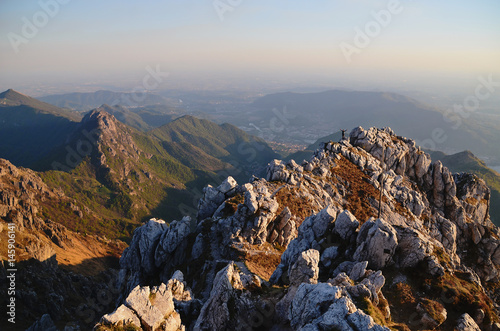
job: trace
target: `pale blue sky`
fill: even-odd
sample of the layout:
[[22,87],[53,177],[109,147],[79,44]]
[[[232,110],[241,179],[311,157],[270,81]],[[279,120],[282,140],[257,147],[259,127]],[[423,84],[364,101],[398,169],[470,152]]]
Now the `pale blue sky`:
[[371,12],[386,9],[390,1],[368,0],[305,1],[293,0],[244,0],[231,11],[226,12],[222,21],[214,8],[212,0],[145,0],[72,0],[65,4],[61,4],[57,14],[32,37],[19,44],[17,54],[9,41],[9,32],[22,37],[23,17],[31,21],[36,14],[43,10],[40,3],[50,3],[58,0],[0,0],[0,88],[60,75],[64,78],[81,76],[95,81],[118,74],[132,74],[143,71],[146,65],[158,65],[177,75],[203,73],[217,73],[234,74],[245,72],[289,73],[298,75],[307,73],[351,75],[368,79],[380,74],[399,75],[411,79],[412,74],[455,75],[459,74],[470,75],[500,72],[500,0],[463,1],[439,0],[401,1],[402,13],[392,16],[391,22],[372,38],[370,45],[351,57],[352,62],[348,63],[339,46],[343,42],[353,44],[355,26],[362,28],[373,19]]

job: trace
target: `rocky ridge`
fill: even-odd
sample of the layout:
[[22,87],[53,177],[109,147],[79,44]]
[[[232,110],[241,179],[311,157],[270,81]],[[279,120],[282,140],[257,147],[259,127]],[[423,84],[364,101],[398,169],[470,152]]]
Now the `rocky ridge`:
[[[179,311],[182,325],[189,330],[222,330],[227,329],[320,330],[331,329],[354,330],[422,329],[495,330],[500,328],[498,313],[500,249],[499,230],[489,220],[489,189],[482,180],[471,174],[453,174],[439,162],[433,162],[412,140],[395,135],[391,129],[357,128],[351,131],[349,138],[338,143],[329,142],[310,159],[300,164],[275,160],[269,164],[265,179],[253,177],[249,183],[239,185],[230,177],[217,187],[207,186],[199,205],[196,223],[188,217],[170,224],[154,219],[135,231],[131,244],[121,257],[119,282],[125,286],[121,301],[127,308],[127,297],[140,287],[168,288],[174,274],[184,273],[184,286],[191,288],[190,299],[174,302],[174,311]],[[151,327],[141,317],[140,307],[133,310],[139,319],[101,320],[96,330],[129,323],[147,330]],[[183,327],[176,322],[173,327],[161,329],[176,330]],[[378,218],[379,196],[382,188],[382,201]]]

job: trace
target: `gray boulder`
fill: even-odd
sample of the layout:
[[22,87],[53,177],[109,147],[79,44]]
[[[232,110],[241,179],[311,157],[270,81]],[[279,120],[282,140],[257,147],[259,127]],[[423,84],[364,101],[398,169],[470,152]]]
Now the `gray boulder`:
[[340,288],[331,285],[327,283],[321,283],[317,284],[301,284],[297,291],[293,300],[290,306],[289,315],[290,325],[295,329],[299,329],[320,316],[328,310],[328,308],[335,300],[340,298],[342,294]]
[[338,256],[338,246],[332,246],[327,248],[326,248],[321,255],[321,261],[325,267],[329,267],[334,259]]
[[365,261],[361,262],[355,263],[351,270],[349,274],[349,279],[350,277],[353,281],[357,281],[364,277],[366,272],[366,269],[368,265],[368,261]]
[[319,252],[313,249],[309,249],[309,250],[302,252],[297,260],[290,269],[289,273],[290,285],[293,286],[299,286],[301,283],[316,284],[318,279],[319,271]]
[[167,288],[165,284],[158,287],[154,287],[151,289],[147,286],[142,287],[138,286],[131,292],[125,301],[125,305],[135,312],[141,321],[143,326],[145,327],[147,331],[153,331],[157,329],[166,317],[174,313],[174,306],[172,293]]
[[400,268],[409,268],[414,267],[420,262],[432,254],[434,245],[427,239],[418,231],[410,228],[406,228],[399,232],[398,241],[398,264]]
[[359,222],[351,212],[346,210],[339,214],[335,222],[335,226],[334,231],[344,240],[348,240],[355,235],[355,232],[359,225]]
[[396,230],[392,226],[381,219],[377,219],[376,221],[370,220],[364,223],[359,232],[357,239],[357,243],[358,247],[354,253],[353,258],[358,261],[368,261],[368,266],[373,269],[377,270],[386,266],[391,260],[398,243]]

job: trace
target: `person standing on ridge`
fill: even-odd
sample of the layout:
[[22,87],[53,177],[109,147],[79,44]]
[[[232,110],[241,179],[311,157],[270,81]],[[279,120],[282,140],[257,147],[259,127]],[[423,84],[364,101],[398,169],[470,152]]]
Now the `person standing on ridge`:
[[341,129],[342,135],[342,139],[340,140],[345,140],[346,139],[345,134],[345,132],[348,130],[344,129]]

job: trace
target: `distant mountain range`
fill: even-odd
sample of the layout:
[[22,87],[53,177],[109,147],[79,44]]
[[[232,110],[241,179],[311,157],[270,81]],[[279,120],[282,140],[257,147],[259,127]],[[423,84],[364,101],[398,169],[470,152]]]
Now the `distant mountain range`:
[[303,142],[312,140],[307,138],[314,137],[312,141],[331,132],[358,126],[369,127],[390,127],[401,135],[414,139],[426,149],[441,150],[453,153],[467,149],[482,157],[489,157],[500,162],[500,115],[484,114],[475,113],[467,118],[463,118],[462,125],[458,128],[454,127],[456,123],[446,119],[439,110],[421,103],[413,99],[393,93],[332,90],[318,93],[277,93],[264,96],[254,101],[244,115],[256,128],[247,132],[277,141],[297,140],[300,135]]
[[116,92],[104,90],[100,90],[95,92],[81,93],[78,92],[65,94],[51,95],[40,97],[39,100],[63,108],[73,109],[79,111],[87,111],[98,107],[104,104],[107,104],[112,106],[119,105],[127,107],[137,107],[149,105],[168,105],[169,103],[167,99],[158,95],[150,93],[138,93]]

